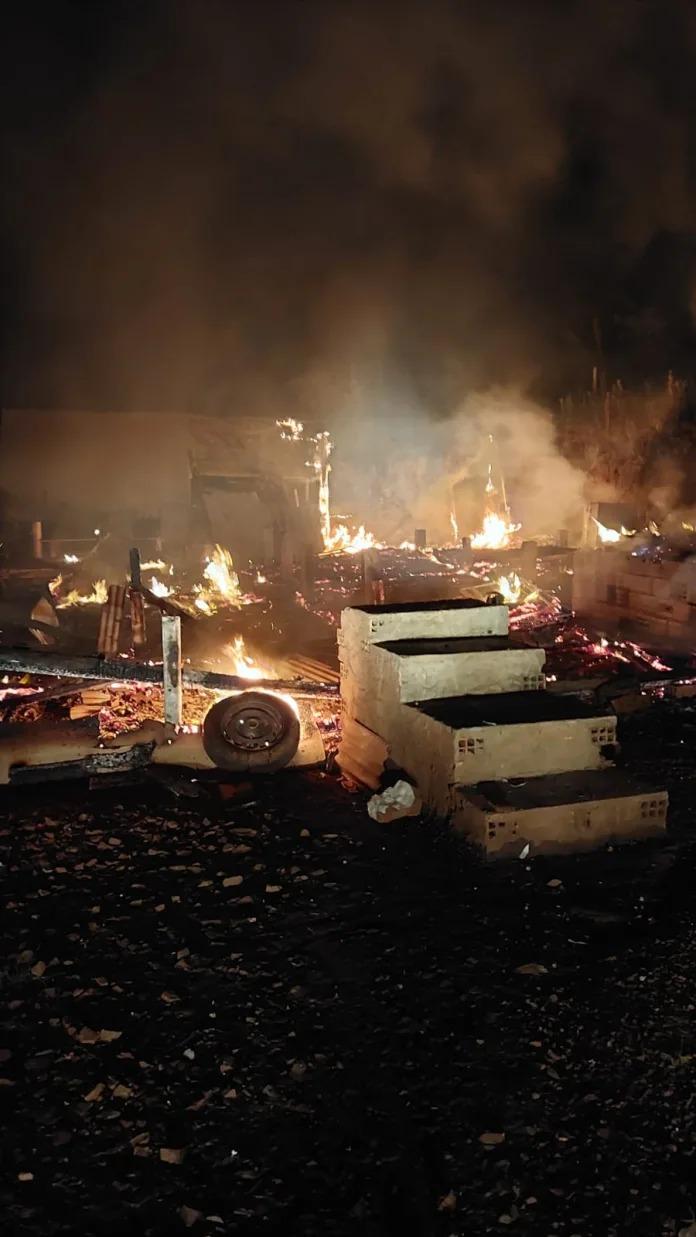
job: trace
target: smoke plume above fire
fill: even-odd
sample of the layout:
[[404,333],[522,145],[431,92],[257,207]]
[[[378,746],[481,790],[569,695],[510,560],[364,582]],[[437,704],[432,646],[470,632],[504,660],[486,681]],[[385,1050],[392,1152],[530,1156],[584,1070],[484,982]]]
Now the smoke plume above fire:
[[372,406],[388,391],[438,417],[455,415],[466,392],[495,383],[556,385],[591,369],[592,316],[614,314],[616,296],[658,236],[692,228],[694,197],[687,152],[695,86],[692,68],[696,15],[685,6],[573,0],[559,5],[405,0],[400,7],[334,0],[253,4],[205,0],[164,0],[141,6],[57,6],[45,24],[18,14],[6,47],[5,235],[7,244],[5,402],[16,405],[300,416],[325,425],[358,383]]
[[474,536],[473,546],[505,544],[504,529],[521,537],[554,536],[563,528],[577,523],[586,501],[586,475],[565,458],[558,447],[553,419],[548,411],[512,387],[492,389],[463,399],[450,417],[434,423],[424,409],[401,410],[401,416],[360,418],[353,412],[337,430],[332,503],[338,512],[343,506],[358,513],[379,539],[396,545],[418,527],[425,528],[431,544],[444,544],[452,539],[452,514],[460,536]]

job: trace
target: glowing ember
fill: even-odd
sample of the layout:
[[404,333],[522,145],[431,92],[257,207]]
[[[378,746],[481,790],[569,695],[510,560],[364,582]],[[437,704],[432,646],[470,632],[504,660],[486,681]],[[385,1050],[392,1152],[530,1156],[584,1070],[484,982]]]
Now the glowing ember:
[[[103,605],[107,602],[108,594],[106,581],[103,579],[93,582],[91,593],[87,594],[82,593],[77,589],[73,589],[57,603],[58,608],[63,608],[93,604]],[[54,597],[59,590],[62,581],[59,576],[56,581],[51,582],[53,587],[49,586]]]
[[651,534],[658,537],[661,536],[660,529],[655,521],[651,520],[648,524],[648,529]]
[[210,604],[221,600],[229,604],[237,606],[241,605],[241,593],[238,576],[234,570],[233,560],[230,552],[217,544],[212,554],[206,561],[203,573],[205,579],[210,582],[211,588],[201,590],[201,597]]
[[65,553],[64,556],[64,562],[67,564],[77,564],[80,560],[77,555]]
[[521,525],[513,523],[496,513],[488,511],[484,517],[482,530],[471,538],[470,544],[472,548],[502,549],[510,545],[511,536],[520,529]]
[[156,596],[160,598],[165,598],[171,596],[173,590],[164,583],[153,576],[150,583],[150,591]]

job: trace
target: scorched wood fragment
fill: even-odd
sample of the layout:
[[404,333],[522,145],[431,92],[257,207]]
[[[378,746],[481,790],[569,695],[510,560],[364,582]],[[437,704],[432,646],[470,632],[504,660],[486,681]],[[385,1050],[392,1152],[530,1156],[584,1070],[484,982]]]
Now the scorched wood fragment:
[[[9,673],[32,674],[98,680],[109,680],[125,682],[163,684],[162,664],[136,663],[125,658],[109,660],[93,656],[69,656],[61,654],[46,654],[18,648],[0,649],[0,671]],[[182,670],[183,684],[224,691],[248,690],[250,681],[239,676],[206,671],[184,666]],[[279,691],[301,692],[308,695],[327,695],[331,689],[327,685],[302,680],[264,679],[253,682],[255,687],[266,687]]]

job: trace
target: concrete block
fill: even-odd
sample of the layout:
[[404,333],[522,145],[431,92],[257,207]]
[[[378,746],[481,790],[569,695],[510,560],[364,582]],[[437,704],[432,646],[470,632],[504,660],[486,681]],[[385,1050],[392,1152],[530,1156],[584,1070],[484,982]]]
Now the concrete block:
[[391,733],[402,705],[416,701],[437,699],[454,695],[488,695],[522,691],[540,691],[546,683],[543,674],[545,655],[542,649],[526,648],[505,637],[463,638],[448,640],[409,640],[359,646],[343,637],[340,648],[342,697],[348,713],[363,724],[383,734]]
[[504,778],[524,778],[577,770],[607,768],[611,758],[604,753],[616,745],[616,716],[583,706],[579,701],[538,692],[471,698],[436,700],[401,708],[391,736],[392,758],[415,778],[425,802],[437,812],[446,815],[452,810],[454,786]]
[[[415,782],[425,805],[443,817],[454,814],[454,824],[491,854],[518,853],[526,839],[534,849],[585,849],[612,837],[639,837],[664,829],[666,794],[629,789],[610,765],[616,742],[616,715],[583,706],[578,700],[541,691],[544,651],[524,648],[507,638],[507,608],[440,602],[401,606],[368,606],[345,610],[339,635],[341,690],[347,738],[340,757],[355,776],[373,786],[386,752]],[[589,614],[609,630],[626,611],[589,596]],[[655,611],[663,607],[647,592],[640,603]],[[667,626],[668,620],[653,613],[650,622]],[[619,781],[597,781],[610,775]]]
[[519,787],[499,782],[457,790],[457,800],[452,818],[453,827],[494,858],[518,856],[527,844],[531,854],[586,850],[608,843],[660,835],[665,831],[668,800],[667,792],[645,789],[614,769],[605,772],[577,773],[534,779]]
[[415,602],[400,605],[369,605],[343,610],[341,627],[344,637],[361,639],[369,643],[408,639],[498,636],[508,635],[508,608],[504,606],[489,606],[471,599],[460,599],[451,601]]

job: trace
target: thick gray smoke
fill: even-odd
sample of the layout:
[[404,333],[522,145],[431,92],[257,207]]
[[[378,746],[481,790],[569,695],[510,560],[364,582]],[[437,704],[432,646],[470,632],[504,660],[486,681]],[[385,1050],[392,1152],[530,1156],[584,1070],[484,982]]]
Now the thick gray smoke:
[[85,6],[71,27],[60,5],[48,23],[30,18],[6,44],[5,232],[8,256],[5,403],[229,414],[294,415],[331,424],[342,416],[357,387],[368,410],[411,406],[431,419],[454,416],[469,392],[494,383],[560,383],[591,367],[592,317],[610,307],[615,290],[657,233],[691,228],[694,215],[693,170],[688,158],[696,80],[692,70],[696,13],[683,3],[591,0],[491,0],[483,5],[437,0],[378,5],[371,0],[233,3],[228,0],[163,0],[145,5]]
[[[551,415],[517,390],[499,388],[464,399],[450,418],[437,424],[412,409],[407,416],[351,421],[351,432],[338,433],[334,487],[335,503],[358,515],[382,538],[391,542],[412,538],[415,527],[425,527],[430,541],[441,544],[453,538],[450,513],[454,512],[460,535],[468,536],[480,530],[485,509],[507,502],[513,522],[522,525],[522,536],[555,538],[561,528],[579,527],[588,492],[585,472],[571,464],[560,452]],[[489,472],[498,492],[490,500],[485,493]]]

